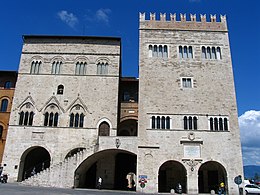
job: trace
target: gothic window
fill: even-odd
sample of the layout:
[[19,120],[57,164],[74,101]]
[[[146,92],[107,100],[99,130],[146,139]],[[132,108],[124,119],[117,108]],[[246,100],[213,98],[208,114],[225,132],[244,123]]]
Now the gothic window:
[[217,117],[213,118],[211,116],[210,121],[210,130],[215,131],[223,131],[223,130],[227,131],[228,129],[228,119],[226,118],[219,117],[218,119]]
[[183,121],[184,119],[184,130],[196,130],[198,129],[198,125],[197,123],[198,119],[195,115],[194,117],[190,116],[184,116]]
[[6,81],[4,85],[4,89],[10,89],[12,85],[11,81]]
[[182,46],[179,46],[179,58],[181,58],[182,60],[183,56]]
[[148,53],[149,57],[151,57],[153,56],[153,49],[152,45],[149,45],[149,55]]
[[193,58],[193,53],[192,48],[193,47],[189,46],[188,51],[188,58],[191,58],[189,59]]
[[83,127],[84,123],[84,114],[82,112],[80,115],[79,127]]
[[7,99],[3,99],[1,102],[1,105],[0,112],[6,112],[8,107],[8,100]]
[[56,111],[56,113],[50,112],[51,113],[47,112],[43,115],[45,116],[44,121],[44,126],[57,127],[58,125],[58,121],[59,115]]
[[162,58],[163,56],[163,50],[162,45],[159,45],[159,50],[158,57]]
[[27,111],[23,112],[25,111],[23,111],[18,114],[20,114],[19,121],[19,125],[30,126],[32,126],[33,122],[34,113],[32,110],[31,112]]
[[60,61],[53,61],[52,66],[52,70],[51,74],[60,74],[60,71],[62,62]]
[[108,123],[106,122],[102,122],[99,126],[99,128],[98,135],[101,136],[109,136],[110,127]]
[[97,66],[97,74],[100,75],[104,75],[108,74],[108,63],[101,62],[103,63],[98,63]]
[[182,87],[185,88],[192,88],[192,79],[190,78],[182,78]]
[[189,130],[193,129],[193,123],[192,125],[193,120],[192,122],[192,117],[190,115],[188,118],[188,128]]
[[41,61],[33,61],[31,64],[31,68],[30,73],[33,74],[39,74],[41,65]]
[[210,47],[207,47],[207,51],[206,49],[207,55],[207,59],[211,59],[211,51]]
[[206,53],[206,49],[203,45],[202,50],[202,54],[201,52],[202,56],[201,54],[202,59],[206,59],[207,58]]
[[75,128],[81,127],[81,129],[84,125],[84,120],[85,116],[83,107],[77,104],[77,105],[74,106],[71,111],[70,117],[70,121],[69,126],[72,127],[77,127]]
[[0,125],[0,139],[2,139],[3,131],[3,126]]
[[158,57],[158,52],[157,45],[154,45],[153,52],[153,57]]
[[64,86],[63,85],[59,85],[57,89],[57,94],[62,95],[64,91]]
[[151,128],[154,129],[170,129],[170,118],[168,115],[167,117],[163,116],[152,116],[151,119]]
[[212,59],[217,59],[216,55],[216,51],[215,47],[212,47]]
[[87,63],[85,62],[77,62],[76,65],[75,74],[78,75],[85,75],[86,73],[86,67]]
[[168,58],[168,50],[166,45],[164,45],[163,50],[163,58]]
[[187,46],[184,46],[183,53],[183,58],[186,59],[188,58],[188,55]]

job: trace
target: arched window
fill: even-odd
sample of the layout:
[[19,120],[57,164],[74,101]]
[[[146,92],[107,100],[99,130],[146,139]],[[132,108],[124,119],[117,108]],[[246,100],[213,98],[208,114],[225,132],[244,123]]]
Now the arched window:
[[159,50],[158,57],[162,58],[163,56],[163,50],[162,45],[159,45]]
[[82,112],[81,114],[77,113],[76,114],[72,113],[70,115],[70,127],[83,127],[84,125],[84,118],[85,116]]
[[155,129],[155,116],[152,116],[152,129]]
[[58,113],[55,113],[54,118],[54,127],[57,127],[58,123],[58,119],[59,115]]
[[157,116],[157,121],[156,119],[157,124],[156,128],[159,129],[160,129],[160,125],[161,127],[160,122],[160,118],[161,117]]
[[223,119],[221,118],[219,118],[219,130],[223,131]]
[[181,58],[182,60],[183,56],[182,46],[179,46],[179,58]]
[[183,54],[183,58],[186,59],[188,58],[188,51],[187,46],[184,46]]
[[71,113],[70,118],[70,127],[73,127],[74,125],[74,115],[75,114]]
[[207,59],[211,59],[211,51],[210,47],[207,47]]
[[149,45],[149,51],[148,56],[151,57],[153,56],[153,50],[152,45]]
[[44,126],[48,126],[49,117],[49,113],[47,111],[44,115],[45,119],[44,117]]
[[40,71],[41,61],[33,61],[31,64],[31,68],[30,73],[33,74],[39,74]]
[[201,53],[202,51],[201,55],[202,59],[206,59],[207,57],[206,53],[206,49],[203,45],[202,49]]
[[166,129],[170,129],[170,117],[168,115],[166,118]]
[[224,130],[227,131],[228,131],[228,122],[227,118],[224,118]]
[[216,59],[217,58],[216,55],[216,51],[215,47],[212,47],[212,59]]
[[101,62],[103,63],[98,63],[97,66],[97,74],[100,75],[104,75],[108,74],[108,63]]
[[163,58],[168,58],[168,52],[167,45],[164,45],[163,52]]
[[217,54],[217,59],[220,60],[221,58],[221,51],[220,47],[217,47],[217,51],[216,56]]
[[24,112],[22,111],[20,114],[19,121],[19,125],[23,125],[24,116]]
[[53,61],[52,66],[52,72],[50,73],[55,74],[60,74],[60,71],[62,62],[60,61]]
[[161,129],[165,129],[165,118],[166,117],[162,116],[161,121]]
[[158,57],[158,52],[157,45],[154,45],[153,52],[153,57]]
[[197,117],[193,117],[193,129],[196,130],[197,130],[197,119],[198,121]]
[[0,125],[0,139],[2,139],[3,131],[3,126]]
[[85,75],[86,73],[86,62],[77,62],[76,65],[75,74],[78,75]]
[[75,115],[74,127],[78,127],[79,125],[79,114],[77,112]]
[[84,114],[82,112],[80,115],[80,120],[79,127],[83,127],[84,123]]
[[8,107],[8,100],[7,99],[3,99],[1,102],[1,106],[0,111],[2,112],[6,112]]
[[28,122],[29,126],[32,126],[33,122],[34,113],[31,111],[29,115],[29,124]]
[[210,119],[210,130],[214,131],[212,130],[214,130],[214,124],[212,116]]
[[99,131],[98,135],[101,136],[109,136],[110,127],[108,123],[106,122],[102,122],[99,126]]
[[188,58],[191,58],[189,59],[193,58],[193,53],[192,48],[193,47],[189,46],[188,51]]
[[184,129],[187,130],[188,128],[188,121],[187,116],[184,116]]
[[64,91],[64,86],[63,85],[59,85],[57,89],[57,94],[62,95]]
[[4,85],[4,89],[9,89],[13,86],[12,85],[11,81],[6,81]]
[[51,126],[53,126],[54,114],[51,112],[49,116],[49,126],[53,127]]
[[218,118],[214,118],[214,128],[217,132],[218,130]]
[[33,120],[34,116],[33,107],[30,103],[27,103],[23,105],[19,114],[19,125],[30,126],[34,125],[33,124]]
[[29,114],[28,110],[26,113],[25,111],[24,124],[25,126],[28,125]]

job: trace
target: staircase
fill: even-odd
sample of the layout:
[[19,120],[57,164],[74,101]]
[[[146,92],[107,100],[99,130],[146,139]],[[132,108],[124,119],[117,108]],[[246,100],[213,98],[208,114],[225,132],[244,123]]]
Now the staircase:
[[78,152],[72,156],[67,158],[60,162],[55,164],[53,164],[48,168],[28,178],[21,182],[23,185],[38,186],[49,187],[53,187],[72,188],[74,185],[74,172],[79,165],[89,156],[95,153],[98,149],[98,145],[92,145],[94,146],[90,146],[84,150]]

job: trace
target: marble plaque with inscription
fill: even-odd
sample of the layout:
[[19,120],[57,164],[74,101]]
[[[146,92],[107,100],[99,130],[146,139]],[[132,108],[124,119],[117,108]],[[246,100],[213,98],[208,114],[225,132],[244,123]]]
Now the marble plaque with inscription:
[[184,158],[199,158],[201,157],[200,152],[201,154],[200,150],[200,146],[198,145],[184,145]]

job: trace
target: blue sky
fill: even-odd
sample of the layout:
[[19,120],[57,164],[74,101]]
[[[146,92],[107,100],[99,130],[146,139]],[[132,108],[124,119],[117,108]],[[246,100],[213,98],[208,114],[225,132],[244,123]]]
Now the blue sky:
[[243,151],[244,164],[260,164],[260,82],[259,78],[260,72],[260,4],[260,0],[97,0],[93,1],[81,0],[41,0],[37,1],[33,0],[2,0],[0,4],[0,70],[18,70],[19,63],[22,44],[22,35],[26,34],[49,35],[76,35],[99,36],[114,36],[122,38],[122,54],[123,76],[138,76],[138,32],[139,12],[145,12],[168,13],[166,14],[175,13],[198,14],[208,14],[227,15],[235,81],[238,106],[239,121],[240,125]]

